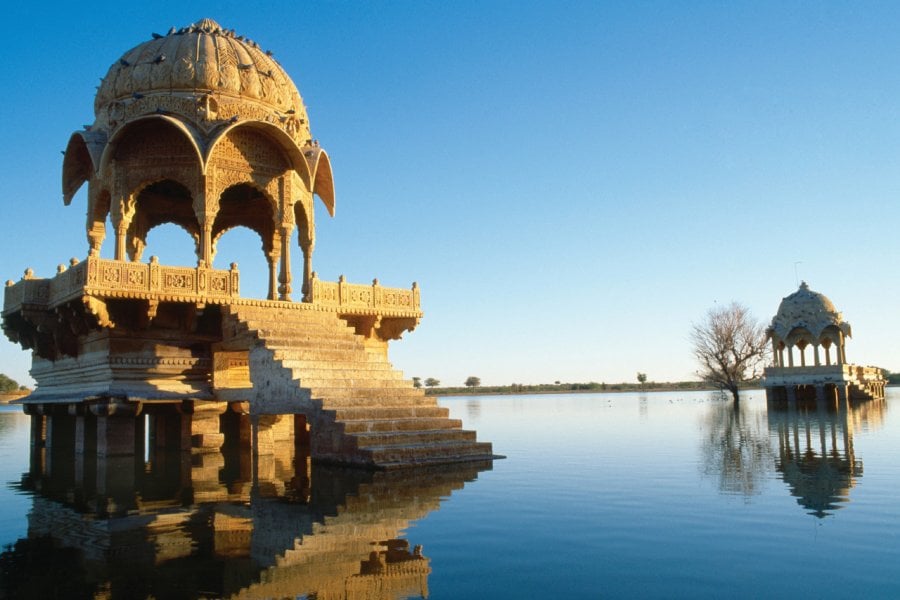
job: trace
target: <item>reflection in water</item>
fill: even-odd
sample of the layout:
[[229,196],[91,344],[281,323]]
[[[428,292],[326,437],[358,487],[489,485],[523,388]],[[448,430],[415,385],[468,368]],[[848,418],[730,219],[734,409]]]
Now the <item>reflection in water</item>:
[[430,562],[419,546],[413,547],[402,537],[410,523],[439,508],[440,502],[491,465],[483,462],[381,472],[362,471],[312,465],[302,456],[287,465],[276,456],[252,456],[247,449],[226,448],[220,453],[159,455],[147,462],[129,457],[93,465],[54,457],[52,471],[39,470],[23,476],[22,487],[33,491],[33,505],[28,517],[28,535],[0,554],[0,598],[302,598],[391,599],[427,596]]
[[466,405],[467,413],[470,420],[476,420],[480,417],[481,411],[481,402],[479,398],[467,399]]
[[747,497],[760,493],[767,475],[771,468],[774,454],[762,414],[755,411],[751,412],[741,403],[719,401],[711,406],[704,419],[704,435],[701,448],[703,475],[717,480],[719,491],[731,494],[740,494]]
[[853,431],[878,426],[883,420],[887,402],[883,399],[870,401],[846,408],[830,406],[801,406],[797,408],[775,409],[770,406],[768,414],[770,430],[777,434],[778,446],[777,470],[799,503],[812,515],[821,518],[843,507],[849,500],[849,492],[863,472],[862,460],[856,457],[853,445]]

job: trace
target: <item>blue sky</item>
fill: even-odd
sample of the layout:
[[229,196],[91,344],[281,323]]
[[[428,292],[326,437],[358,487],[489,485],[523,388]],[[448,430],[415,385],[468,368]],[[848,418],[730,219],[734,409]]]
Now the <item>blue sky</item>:
[[[64,208],[60,188],[62,153],[71,132],[93,121],[93,97],[98,80],[126,50],[166,30],[209,17],[270,49],[298,86],[308,108],[312,132],[332,157],[337,195],[336,218],[318,212],[314,267],[322,278],[405,286],[420,282],[425,317],[417,330],[391,346],[392,361],[409,376],[436,377],[449,386],[476,374],[486,384],[564,381],[633,381],[638,370],[657,381],[693,378],[688,330],[712,306],[739,300],[766,322],[797,283],[795,273],[832,299],[855,330],[847,351],[850,361],[900,370],[897,264],[900,242],[891,224],[900,222],[900,7],[892,3],[459,2],[282,2],[247,11],[236,1],[198,8],[168,2],[9,7],[0,49],[6,59],[1,190],[8,227],[0,242],[0,276],[16,280],[29,265],[40,276],[52,276],[58,263],[86,255],[84,194]],[[258,237],[237,231],[224,237],[215,266],[240,263],[244,295],[261,295],[265,275]],[[164,263],[192,261],[187,234],[165,228],[152,232],[146,255],[158,254]],[[27,384],[30,356],[5,340],[0,343],[0,370]]]

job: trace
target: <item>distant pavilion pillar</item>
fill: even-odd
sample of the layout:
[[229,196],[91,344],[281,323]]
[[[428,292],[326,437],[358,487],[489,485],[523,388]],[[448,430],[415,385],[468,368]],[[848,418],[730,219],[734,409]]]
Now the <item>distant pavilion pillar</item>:
[[817,384],[813,387],[815,387],[816,398],[817,402],[820,406],[824,406],[825,397],[824,384]]
[[785,388],[788,405],[792,407],[796,406],[796,400],[797,402],[796,393],[796,387],[793,385],[786,385]]
[[836,347],[836,363],[839,365],[843,365],[846,359],[844,353],[844,339],[843,332],[839,332]]
[[789,345],[787,346],[788,356],[788,366],[791,368],[795,367],[794,366],[793,351],[793,345]]
[[817,344],[813,344],[813,349],[814,365],[816,366],[820,366],[819,345]]

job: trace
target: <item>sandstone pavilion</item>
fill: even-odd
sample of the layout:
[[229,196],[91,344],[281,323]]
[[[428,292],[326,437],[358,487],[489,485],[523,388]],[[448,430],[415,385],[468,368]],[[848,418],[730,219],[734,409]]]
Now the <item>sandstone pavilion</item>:
[[848,401],[883,399],[886,382],[883,370],[875,367],[848,364],[846,357],[846,341],[851,335],[851,328],[829,299],[821,293],[810,290],[806,282],[802,282],[798,290],[782,300],[767,332],[772,344],[773,364],[765,369],[763,382],[769,402],[794,404],[798,401],[813,401],[822,406],[846,406]]
[[[29,267],[20,281],[6,284],[1,326],[9,339],[32,351],[36,390],[21,402],[32,419],[32,445],[53,452],[96,453],[97,457],[150,454],[162,447],[197,453],[216,451],[226,443],[249,444],[256,457],[285,445],[307,448],[312,461],[378,468],[491,459],[493,449],[407,380],[388,361],[388,342],[415,328],[421,317],[419,287],[401,289],[318,279],[311,265],[315,241],[313,202],[317,196],[333,217],[335,201],[330,158],[311,135],[306,109],[295,85],[269,51],[208,18],[136,45],[112,64],[99,87],[94,104],[95,122],[72,134],[65,152],[61,185],[65,204],[87,183],[87,257],[59,265],[51,278],[38,278]],[[268,292],[265,300],[240,297],[238,265],[215,268],[216,246],[222,235],[239,225],[258,233],[268,269]],[[170,223],[185,229],[195,241],[196,265],[162,265],[147,246],[147,233],[156,226]],[[291,258],[292,241],[298,242],[303,275],[294,277]],[[114,245],[114,259],[100,258],[103,243]]]

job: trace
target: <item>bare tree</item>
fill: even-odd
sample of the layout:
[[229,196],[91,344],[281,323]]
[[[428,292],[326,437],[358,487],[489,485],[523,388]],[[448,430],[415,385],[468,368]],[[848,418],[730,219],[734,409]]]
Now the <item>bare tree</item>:
[[735,402],[739,401],[739,383],[755,379],[761,376],[767,352],[765,327],[754,319],[746,307],[734,301],[729,306],[720,308],[716,307],[709,310],[703,321],[693,324],[691,334],[694,354],[701,366],[697,373],[703,381],[713,384],[721,389],[730,391]]

